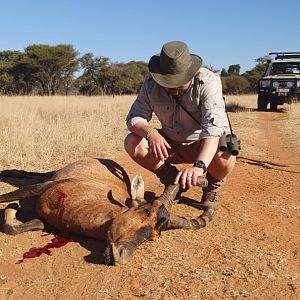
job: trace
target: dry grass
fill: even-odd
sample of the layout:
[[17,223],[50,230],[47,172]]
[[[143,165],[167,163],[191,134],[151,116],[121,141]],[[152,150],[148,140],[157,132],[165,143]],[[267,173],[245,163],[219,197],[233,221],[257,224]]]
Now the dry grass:
[[[108,97],[88,97],[74,96],[68,97],[57,96],[53,97],[0,97],[1,108],[0,113],[0,168],[19,168],[42,171],[59,167],[68,162],[84,157],[115,157],[125,153],[123,147],[123,140],[127,133],[125,118],[135,96]],[[248,115],[256,108],[256,95],[236,96],[226,96],[226,102],[234,125],[239,125],[240,114],[234,115],[230,112],[239,112]],[[295,103],[287,107],[288,111],[288,120],[283,120],[282,127],[288,133],[299,137],[299,125],[300,103]],[[157,126],[158,122],[154,117],[152,125]],[[300,138],[295,141],[299,143]]]
[[55,167],[63,162],[89,156],[117,156],[123,151],[123,141],[127,131],[125,124],[126,115],[135,96],[125,96],[123,97],[4,97],[0,97],[1,110],[0,115],[0,137],[1,141],[0,150],[0,164],[4,167],[17,167],[26,168],[34,166],[37,170],[42,170]]
[[228,111],[231,112],[241,112],[252,111],[256,109],[256,103],[257,95],[228,95],[230,96],[225,96],[226,106]]

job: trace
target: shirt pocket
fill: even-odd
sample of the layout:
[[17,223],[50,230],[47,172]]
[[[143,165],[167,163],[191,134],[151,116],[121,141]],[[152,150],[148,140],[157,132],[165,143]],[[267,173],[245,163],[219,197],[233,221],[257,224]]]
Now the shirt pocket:
[[174,109],[173,105],[167,103],[157,102],[153,101],[155,102],[152,102],[151,106],[155,114],[163,126],[172,127],[173,123]]

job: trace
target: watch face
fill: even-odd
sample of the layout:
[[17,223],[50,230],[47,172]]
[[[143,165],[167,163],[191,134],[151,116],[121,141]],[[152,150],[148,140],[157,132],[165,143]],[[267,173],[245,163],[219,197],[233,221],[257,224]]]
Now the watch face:
[[201,166],[202,168],[204,164],[202,163],[204,162],[198,161],[196,162],[196,166],[201,168]]
[[205,172],[207,168],[206,167],[205,163],[203,161],[199,160],[195,162],[194,165],[195,166],[199,168],[202,168]]

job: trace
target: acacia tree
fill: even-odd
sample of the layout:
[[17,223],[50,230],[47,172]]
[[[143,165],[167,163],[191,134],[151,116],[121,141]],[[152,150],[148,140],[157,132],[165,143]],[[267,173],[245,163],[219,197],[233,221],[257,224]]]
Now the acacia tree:
[[231,94],[236,94],[245,93],[245,92],[249,86],[250,85],[247,79],[243,76],[228,76],[222,78],[222,84],[224,93]]
[[19,51],[2,51],[0,54],[0,91],[5,94],[22,94],[26,93],[26,79],[22,71],[17,67],[24,58],[25,54]]
[[72,45],[59,45],[55,46],[43,45],[31,45],[26,48],[25,52],[28,58],[26,65],[30,66],[32,74],[37,81],[39,83],[44,95],[54,95],[58,92],[59,87],[72,78],[73,74],[78,71],[79,65],[77,58],[76,58],[78,54],[75,50]]
[[83,75],[76,79],[76,84],[79,88],[80,92],[87,95],[104,94],[130,94],[137,93],[138,89],[139,89],[148,70],[146,62],[132,61],[128,63],[111,63],[108,57],[94,57],[92,53],[87,53],[79,59],[83,71]]
[[145,76],[148,71],[147,64],[143,62],[132,61],[126,64],[116,64],[111,66],[108,71],[106,76],[107,84],[109,91],[113,94],[136,94],[140,88],[143,82]]
[[79,59],[80,65],[83,70],[83,75],[78,78],[77,82],[80,82],[80,92],[90,95],[94,94],[98,94],[100,93],[105,94],[107,91],[106,81],[104,76],[110,66],[110,62],[109,58],[100,56],[101,57],[96,57],[91,53],[87,53],[80,58]]
[[255,67],[250,70],[245,72],[243,75],[249,81],[250,85],[249,89],[251,93],[252,92],[257,92],[258,85],[258,81],[264,74],[268,66],[267,59],[259,58],[255,60],[257,63]]
[[222,68],[220,75],[221,77],[225,77],[228,76],[228,72],[224,69],[226,68]]
[[236,65],[230,65],[227,72],[228,76],[239,76],[240,74],[240,65],[238,64],[234,64]]
[[31,62],[26,53],[22,53],[22,55],[18,61],[11,68],[9,73],[13,76],[14,80],[18,85],[18,94],[24,94],[28,95],[28,94],[32,93],[33,90],[36,85],[37,87],[37,81],[35,77],[34,78],[34,74],[37,70],[37,69]]

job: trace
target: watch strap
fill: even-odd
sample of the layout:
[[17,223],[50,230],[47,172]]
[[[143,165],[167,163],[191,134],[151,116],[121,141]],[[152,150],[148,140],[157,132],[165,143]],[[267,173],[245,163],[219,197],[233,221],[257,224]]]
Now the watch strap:
[[204,174],[207,170],[207,168],[205,164],[202,160],[198,160],[194,162],[193,166],[200,168],[202,168],[204,172]]

